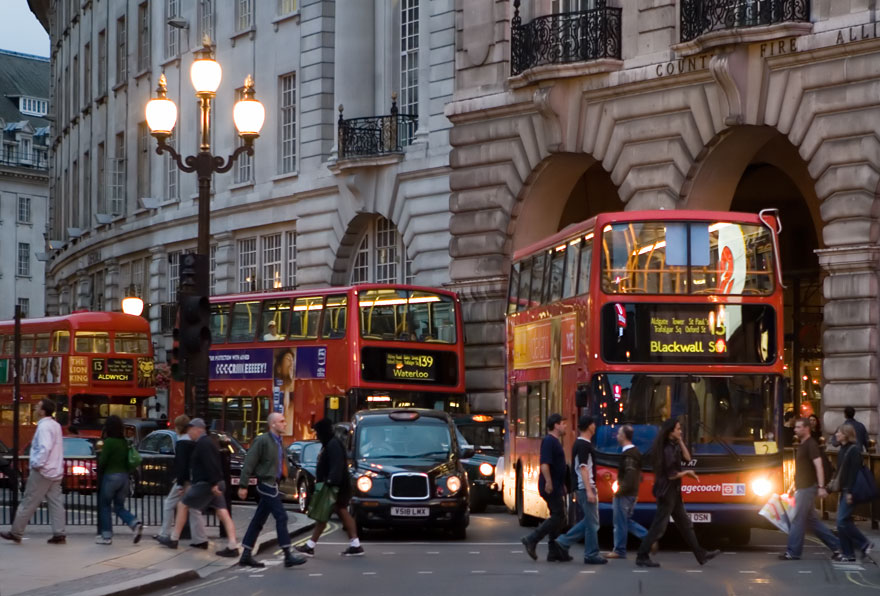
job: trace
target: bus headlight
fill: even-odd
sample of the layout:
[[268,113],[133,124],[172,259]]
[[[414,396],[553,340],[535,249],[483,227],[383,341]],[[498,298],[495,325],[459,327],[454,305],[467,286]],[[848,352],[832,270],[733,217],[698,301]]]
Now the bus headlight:
[[772,488],[772,484],[768,479],[764,478],[759,478],[752,481],[751,486],[752,490],[757,496],[762,497],[766,496],[771,492]]
[[490,476],[494,474],[494,466],[484,461],[479,467],[479,471],[481,475],[486,476]]
[[453,494],[458,492],[461,487],[461,479],[457,476],[449,476],[446,481],[446,485],[449,492]]
[[615,480],[612,484],[612,490],[615,495],[618,491],[619,485],[617,480]]
[[371,478],[367,476],[360,476],[357,480],[356,485],[359,491],[363,493],[368,493],[371,489],[373,484]]

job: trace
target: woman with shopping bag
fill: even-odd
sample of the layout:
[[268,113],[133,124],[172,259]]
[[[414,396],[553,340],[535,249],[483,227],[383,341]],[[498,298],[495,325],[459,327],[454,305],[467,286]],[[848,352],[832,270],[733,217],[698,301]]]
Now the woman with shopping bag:
[[868,556],[874,546],[855,525],[853,518],[854,509],[856,504],[853,495],[853,489],[862,467],[861,447],[857,440],[855,428],[847,423],[839,427],[836,432],[836,438],[840,445],[837,464],[838,473],[834,483],[839,487],[840,493],[837,514],[837,528],[841,546],[841,557],[839,561],[855,562],[855,549],[857,548],[863,558]]

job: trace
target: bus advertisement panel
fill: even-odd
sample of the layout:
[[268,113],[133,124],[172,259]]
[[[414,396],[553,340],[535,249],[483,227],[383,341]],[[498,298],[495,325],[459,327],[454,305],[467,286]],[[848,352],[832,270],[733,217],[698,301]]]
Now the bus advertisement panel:
[[[36,426],[35,408],[41,398],[50,398],[57,403],[57,418],[68,433],[86,437],[99,437],[107,416],[114,414],[126,419],[145,418],[149,415],[144,401],[155,396],[153,350],[148,320],[122,313],[100,312],[79,312],[59,317],[23,319],[21,323],[21,395],[24,406],[19,410],[22,446],[30,441]],[[11,444],[13,413],[14,321],[0,321],[0,441]]]
[[[383,407],[427,407],[456,412],[465,408],[463,346],[460,305],[456,294],[437,289],[373,284],[300,291],[272,291],[213,297],[208,417],[213,425],[246,444],[263,428],[269,412],[284,412],[286,420],[285,441],[313,438],[312,423],[325,416],[337,422],[350,420],[356,410]],[[184,411],[183,382],[172,381],[170,408],[175,412]]]
[[573,430],[580,414],[591,414],[596,420],[597,477],[602,524],[610,524],[619,452],[617,433],[622,424],[631,424],[646,466],[634,519],[649,524],[654,512],[650,451],[660,425],[668,417],[680,418],[693,460],[684,464],[699,473],[700,483],[685,478],[682,491],[694,522],[710,522],[738,542],[748,541],[749,528],[765,525],[757,512],[772,491],[782,491],[781,409],[783,392],[782,301],[775,219],[772,215],[685,211],[634,212],[601,214],[515,254],[511,271],[507,319],[508,355],[507,408],[511,424],[502,473],[505,502],[523,521],[548,514],[537,492],[539,444],[549,412],[560,412]]

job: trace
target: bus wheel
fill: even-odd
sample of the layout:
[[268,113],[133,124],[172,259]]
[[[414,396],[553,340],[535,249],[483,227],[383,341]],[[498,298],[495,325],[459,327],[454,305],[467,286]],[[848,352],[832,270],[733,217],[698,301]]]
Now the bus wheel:
[[751,527],[735,526],[728,529],[728,538],[731,545],[740,547],[748,545],[750,541],[750,533]]
[[518,468],[517,473],[516,488],[515,501],[516,513],[519,525],[523,527],[535,526],[537,523],[537,519],[524,513],[524,490],[521,470]]

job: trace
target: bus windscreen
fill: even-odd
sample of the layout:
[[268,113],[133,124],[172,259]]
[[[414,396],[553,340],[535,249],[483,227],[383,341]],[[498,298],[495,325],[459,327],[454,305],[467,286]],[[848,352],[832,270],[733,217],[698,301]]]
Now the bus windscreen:
[[451,344],[456,342],[457,332],[455,318],[455,302],[451,297],[417,290],[393,289],[363,290],[359,296],[360,324],[361,335],[364,339]]

